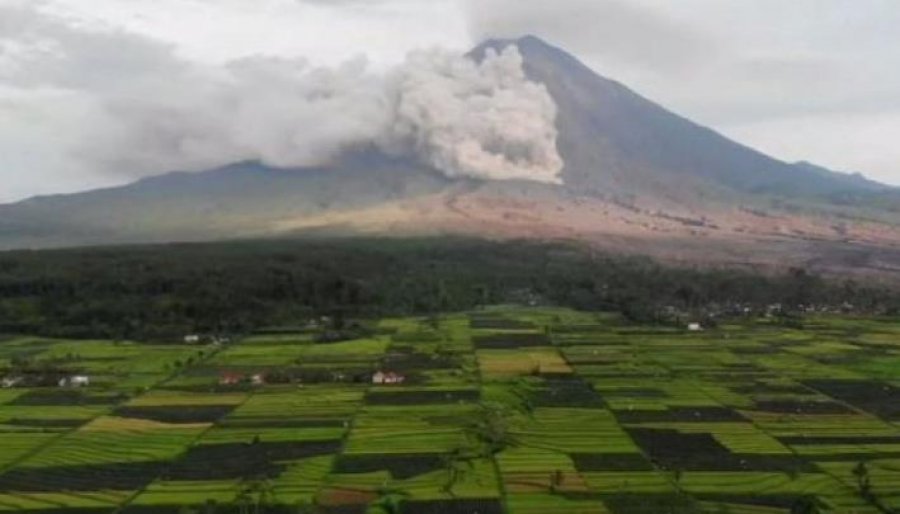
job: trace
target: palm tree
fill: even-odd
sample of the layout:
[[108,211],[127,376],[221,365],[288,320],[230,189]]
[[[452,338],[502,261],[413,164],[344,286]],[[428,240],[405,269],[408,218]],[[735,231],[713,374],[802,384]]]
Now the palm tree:
[[867,464],[862,461],[856,465],[852,471],[853,474],[856,478],[858,488],[861,496],[868,499],[871,494],[871,482]]
[[443,462],[448,474],[448,481],[443,485],[442,490],[449,495],[453,495],[453,489],[458,482],[463,479],[470,469],[474,468],[473,459],[477,458],[477,451],[463,447],[459,447],[450,453],[442,457]]

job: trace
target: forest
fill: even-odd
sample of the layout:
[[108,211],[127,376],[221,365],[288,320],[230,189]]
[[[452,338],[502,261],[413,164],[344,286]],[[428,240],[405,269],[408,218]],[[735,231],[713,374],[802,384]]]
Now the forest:
[[332,239],[276,240],[7,252],[0,254],[0,333],[56,337],[175,341],[189,333],[238,334],[267,327],[295,327],[326,315],[340,330],[345,319],[398,315],[416,315],[465,310],[493,304],[557,305],[584,310],[619,312],[632,321],[643,323],[683,322],[685,316],[712,318],[740,314],[758,315],[775,308],[786,319],[811,309],[851,311],[868,314],[895,314],[900,306],[900,292],[889,287],[821,277],[798,268],[775,274],[741,269],[711,269],[667,266],[646,258],[605,255],[575,243],[500,242],[454,238],[421,238],[417,239]]

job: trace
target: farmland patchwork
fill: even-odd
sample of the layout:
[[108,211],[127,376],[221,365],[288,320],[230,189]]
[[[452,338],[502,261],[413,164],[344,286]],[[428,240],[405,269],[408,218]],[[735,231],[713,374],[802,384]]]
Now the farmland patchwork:
[[259,334],[221,345],[154,345],[125,342],[10,338],[0,342],[0,368],[7,379],[22,379],[0,390],[0,512],[71,514],[220,512],[472,514],[623,514],[695,512],[749,514],[813,512],[872,514],[900,509],[900,323],[889,319],[811,318],[801,330],[760,319],[697,331],[631,326],[613,316],[556,309],[491,308],[476,312],[425,319],[383,319],[366,338],[326,342],[315,329]]

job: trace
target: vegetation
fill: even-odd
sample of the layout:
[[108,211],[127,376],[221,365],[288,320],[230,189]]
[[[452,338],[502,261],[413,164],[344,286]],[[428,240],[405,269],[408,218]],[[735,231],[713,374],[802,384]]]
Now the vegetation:
[[[0,342],[0,377],[9,378],[30,368],[90,376],[91,384],[80,388],[20,383],[0,390],[0,512],[72,514],[128,513],[315,514],[349,513],[616,514],[796,514],[893,513],[900,509],[900,380],[900,325],[895,318],[814,314],[801,319],[802,328],[787,327],[775,316],[746,317],[696,331],[634,322],[619,314],[552,308],[488,307],[462,313],[383,318],[363,323],[359,340],[323,340],[316,329],[267,329],[240,339],[196,345],[160,345],[108,340],[70,340],[17,335]],[[372,383],[376,370],[416,379],[390,384]],[[232,376],[262,377],[231,383]]]
[[468,240],[349,240],[267,241],[234,243],[10,252],[0,254],[0,333],[37,335],[53,337],[161,341],[180,340],[186,334],[240,334],[268,326],[298,326],[327,315],[331,326],[318,337],[334,340],[360,337],[359,327],[345,326],[344,319],[460,311],[483,305],[509,302],[568,306],[578,309],[620,312],[633,321],[680,323],[691,317],[746,313],[757,314],[779,304],[785,325],[797,324],[791,313],[812,308],[841,309],[865,313],[898,312],[898,291],[846,281],[837,284],[797,269],[784,275],[767,276],[740,270],[703,270],[665,267],[646,259],[608,257],[578,245]]

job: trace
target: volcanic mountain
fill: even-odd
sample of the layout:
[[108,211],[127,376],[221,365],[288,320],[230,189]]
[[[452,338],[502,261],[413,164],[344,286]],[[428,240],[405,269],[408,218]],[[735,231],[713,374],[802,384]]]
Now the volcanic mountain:
[[485,42],[468,55],[478,61],[489,51],[516,45],[524,58],[524,69],[530,79],[545,85],[557,106],[558,150],[565,162],[560,185],[509,179],[498,181],[448,177],[412,159],[386,155],[374,148],[355,148],[322,168],[276,169],[251,161],[202,172],[178,172],[144,179],[129,185],[77,194],[34,198],[0,207],[0,248],[23,248],[332,234],[407,235],[463,234],[495,238],[573,239],[615,252],[652,255],[669,261],[766,267],[805,266],[822,271],[900,277],[900,191],[856,175],[834,172],[806,163],[791,164],[774,159],[664,109],[617,82],[601,77],[569,54],[534,37]]

